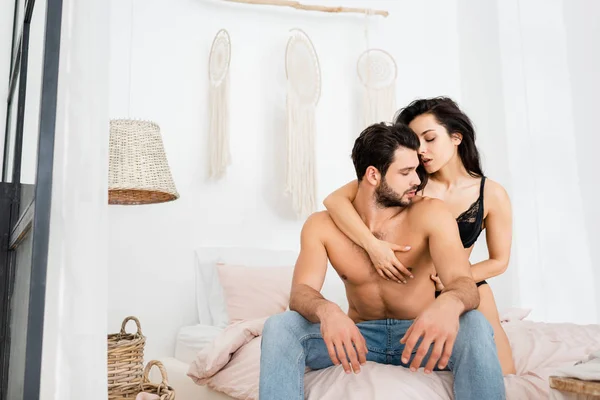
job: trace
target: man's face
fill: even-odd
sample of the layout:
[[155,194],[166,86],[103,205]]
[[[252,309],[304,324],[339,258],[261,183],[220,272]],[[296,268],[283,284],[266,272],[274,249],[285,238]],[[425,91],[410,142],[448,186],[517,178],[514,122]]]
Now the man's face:
[[409,205],[416,194],[417,188],[421,182],[417,174],[416,169],[419,164],[419,159],[416,151],[401,147],[395,151],[394,159],[380,183],[375,190],[375,196],[377,204],[383,207],[405,207]]

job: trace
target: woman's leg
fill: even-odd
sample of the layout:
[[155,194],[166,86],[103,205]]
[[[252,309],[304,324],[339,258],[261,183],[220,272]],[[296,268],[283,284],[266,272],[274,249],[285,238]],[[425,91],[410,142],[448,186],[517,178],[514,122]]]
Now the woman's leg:
[[480,304],[478,309],[486,318],[493,328],[494,332],[494,337],[497,349],[499,359],[502,369],[504,375],[512,374],[516,373],[515,367],[512,355],[512,350],[507,336],[501,324],[497,308],[492,290],[488,284],[484,284],[478,287],[480,296]]

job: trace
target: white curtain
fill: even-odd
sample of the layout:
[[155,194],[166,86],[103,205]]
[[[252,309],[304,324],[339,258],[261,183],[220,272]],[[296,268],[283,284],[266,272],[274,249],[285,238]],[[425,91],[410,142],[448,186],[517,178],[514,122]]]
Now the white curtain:
[[63,4],[53,180],[53,184],[47,278],[41,389],[41,399],[107,399],[106,349],[107,273],[107,222],[108,140],[109,126],[108,111],[109,3],[105,1],[64,0]]
[[590,255],[591,242],[584,219],[585,211],[582,207],[582,187],[594,183],[582,181],[578,165],[577,141],[573,113],[574,101],[563,12],[564,3],[560,0],[497,0],[507,150],[514,219],[514,244],[511,264],[516,269],[511,281],[518,305],[532,308],[532,319],[557,322],[598,323],[597,302],[594,284],[596,277]]

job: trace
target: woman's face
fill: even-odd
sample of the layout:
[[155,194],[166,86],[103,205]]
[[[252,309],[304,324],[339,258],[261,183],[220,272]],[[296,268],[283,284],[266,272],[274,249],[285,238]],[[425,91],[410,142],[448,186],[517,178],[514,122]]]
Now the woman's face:
[[448,163],[457,153],[458,146],[461,142],[461,135],[457,134],[449,135],[445,127],[439,124],[433,114],[421,114],[414,119],[408,126],[418,135],[420,142],[419,155],[427,173],[432,174],[438,171]]

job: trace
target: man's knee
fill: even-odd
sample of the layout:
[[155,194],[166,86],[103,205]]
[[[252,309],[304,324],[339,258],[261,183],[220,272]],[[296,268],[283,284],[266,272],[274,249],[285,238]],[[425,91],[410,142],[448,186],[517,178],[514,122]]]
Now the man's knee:
[[267,319],[264,325],[262,334],[263,340],[272,338],[280,338],[286,336],[298,330],[301,326],[307,322],[305,318],[295,311],[287,311],[272,316]]
[[460,324],[459,331],[459,340],[468,345],[475,346],[483,342],[484,343],[493,342],[493,328],[482,313],[476,310],[472,310],[465,313],[460,317],[459,324]]

